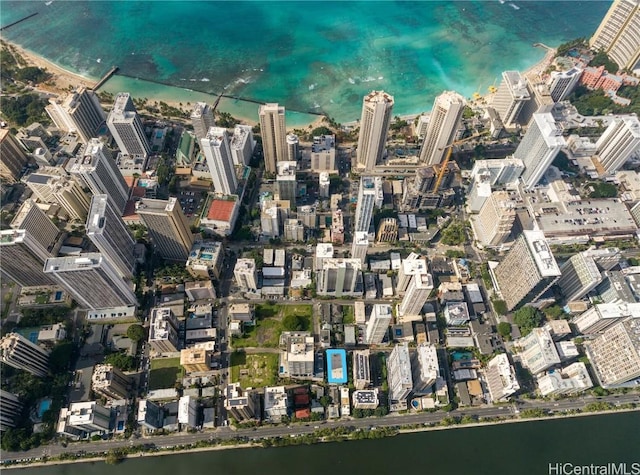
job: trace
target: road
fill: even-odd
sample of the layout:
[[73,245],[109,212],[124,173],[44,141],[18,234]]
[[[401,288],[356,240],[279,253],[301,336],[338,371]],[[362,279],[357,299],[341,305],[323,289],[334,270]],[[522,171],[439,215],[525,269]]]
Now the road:
[[218,439],[222,440],[237,437],[246,437],[253,440],[257,440],[267,437],[278,437],[313,433],[316,427],[327,428],[350,426],[355,428],[368,429],[372,427],[387,427],[437,423],[447,416],[474,416],[478,418],[497,417],[514,417],[521,409],[544,409],[555,413],[584,408],[587,404],[595,402],[607,402],[617,405],[629,403],[640,404],[640,394],[630,394],[599,397],[588,396],[556,401],[524,401],[518,407],[514,404],[508,405],[458,409],[447,413],[440,411],[432,413],[413,413],[401,415],[393,414],[380,418],[353,419],[289,425],[265,426],[252,429],[244,429],[234,430],[228,427],[223,427],[209,432],[185,433],[126,440],[116,440],[82,443],[72,443],[65,447],[58,445],[50,445],[23,452],[2,452],[2,461],[36,458],[46,455],[50,457],[66,453],[84,452],[89,453],[101,453],[111,449],[146,443],[150,443],[162,448],[194,443],[203,440]]

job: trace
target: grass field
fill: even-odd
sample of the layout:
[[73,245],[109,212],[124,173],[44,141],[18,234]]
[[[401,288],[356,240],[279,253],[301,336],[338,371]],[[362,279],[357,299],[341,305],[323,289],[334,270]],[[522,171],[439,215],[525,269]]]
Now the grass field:
[[168,388],[173,388],[176,382],[184,376],[184,372],[180,364],[180,358],[160,358],[151,360],[151,367],[149,381],[149,390],[163,389]]
[[263,348],[277,348],[280,334],[287,329],[283,324],[283,321],[287,321],[287,317],[298,316],[303,327],[307,329],[311,329],[312,312],[313,310],[311,305],[284,305],[262,304],[256,306],[255,312],[256,318],[256,325],[241,337],[233,339],[233,348],[240,348],[254,347]]
[[274,385],[277,383],[278,373],[279,355],[270,353],[254,354],[246,354],[243,352],[235,352],[231,354],[230,366],[231,364],[231,382],[239,382],[242,388],[246,388],[250,387],[254,388]]

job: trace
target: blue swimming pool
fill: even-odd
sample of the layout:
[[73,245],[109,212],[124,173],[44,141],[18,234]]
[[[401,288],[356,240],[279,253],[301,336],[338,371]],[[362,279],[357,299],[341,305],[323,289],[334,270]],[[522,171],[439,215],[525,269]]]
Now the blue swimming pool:
[[40,419],[42,418],[44,413],[51,407],[51,402],[53,402],[49,399],[45,399],[40,402],[38,409],[38,418]]

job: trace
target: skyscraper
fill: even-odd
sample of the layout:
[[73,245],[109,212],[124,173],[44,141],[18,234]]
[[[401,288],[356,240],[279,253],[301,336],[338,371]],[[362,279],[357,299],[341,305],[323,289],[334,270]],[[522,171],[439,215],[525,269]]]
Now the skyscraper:
[[194,241],[194,238],[186,218],[179,203],[175,197],[171,197],[167,200],[143,199],[137,202],[136,211],[149,231],[153,244],[162,257],[169,260],[177,260],[186,261]]
[[422,314],[422,309],[433,289],[433,280],[431,274],[414,274],[407,288],[404,296],[399,307],[399,314],[402,316],[414,316]]
[[372,310],[372,311],[366,326],[365,343],[368,345],[376,345],[382,343],[383,340],[387,333],[392,320],[392,309],[391,305],[385,304],[374,304]]
[[51,285],[55,283],[50,277],[44,274],[43,269],[45,260],[53,255],[34,237],[25,230],[21,229],[15,230],[11,229],[0,231],[0,251],[2,259],[2,264],[1,268],[2,272],[23,287],[47,285]]
[[558,102],[565,100],[572,92],[575,87],[578,83],[582,74],[582,70],[576,67],[574,67],[567,71],[555,71],[551,73],[550,94],[553,101]]
[[234,165],[239,165],[248,166],[253,155],[255,144],[251,127],[246,125],[236,125],[235,127],[233,136],[230,144]]
[[521,159],[524,164],[525,168],[521,178],[526,190],[532,189],[540,180],[559,152],[565,144],[565,140],[562,136],[562,132],[556,125],[553,117],[551,113],[535,113],[533,118],[523,139],[514,153],[514,158]]
[[227,130],[219,127],[211,127],[206,135],[201,141],[201,147],[206,159],[213,183],[215,192],[225,195],[229,195],[235,193],[238,183],[229,141]]
[[596,287],[603,279],[599,270],[593,258],[583,253],[578,253],[573,256],[560,267],[561,276],[558,281],[558,285],[567,301],[579,300]]
[[387,360],[387,369],[389,393],[389,399],[392,405],[396,405],[406,408],[407,400],[413,389],[413,382],[410,355],[407,342],[396,345],[393,349]]
[[455,137],[456,132],[465,107],[465,99],[459,94],[452,91],[446,91],[436,97],[431,113],[427,130],[420,152],[420,161],[429,165],[440,164],[447,152],[446,147],[452,143]]
[[254,291],[257,289],[257,276],[255,260],[247,258],[241,258],[236,261],[234,269],[234,275],[236,283],[243,291],[251,290]]
[[[640,61],[640,0],[615,0],[595,33],[591,38],[589,43],[592,50],[603,50],[622,69],[635,69]],[[618,71],[610,71],[611,74]]]
[[354,233],[354,237],[351,250],[351,258],[358,259],[362,262],[363,268],[366,263],[366,257],[369,244],[368,233],[360,231]]
[[50,258],[45,263],[44,270],[45,274],[49,275],[60,285],[71,294],[73,298],[77,301],[81,308],[96,309],[133,305],[137,303],[137,299],[129,284],[122,279],[114,266],[100,253],[84,253],[79,256]]
[[76,180],[66,175],[65,171],[61,168],[53,167],[45,167],[42,171],[40,170],[23,178],[23,182],[32,190],[33,194],[40,202],[57,204],[64,209],[70,220],[77,221],[85,221],[90,203],[90,197]]
[[8,428],[15,427],[18,417],[22,414],[23,405],[19,398],[14,394],[0,389],[0,407],[3,409],[0,412],[0,431],[6,431]]
[[13,367],[27,371],[35,376],[42,377],[47,375],[49,367],[48,363],[49,357],[49,352],[17,333],[8,333],[0,342],[0,361]]
[[73,175],[79,177],[84,184],[89,188],[94,195],[101,194],[106,194],[114,209],[119,213],[123,212],[129,197],[129,188],[115,162],[112,158],[110,152],[100,140],[94,138],[90,140],[81,153],[67,166],[67,170]]
[[33,200],[27,199],[21,206],[10,224],[11,228],[17,230],[24,230],[49,253],[53,253],[57,243],[60,232],[56,225],[49,218],[36,204]]
[[266,172],[271,173],[276,173],[276,162],[282,160],[287,160],[286,130],[285,119],[285,108],[280,106],[276,103],[268,103],[259,107],[259,111],[260,131],[262,139],[265,167]]
[[23,168],[28,163],[28,158],[25,152],[19,144],[16,138],[10,134],[9,129],[0,129],[0,178],[3,182],[11,184],[17,181]]
[[425,343],[420,343],[417,347],[412,363],[413,370],[412,374],[413,384],[413,390],[414,394],[428,394],[431,392],[430,388],[434,385],[437,379],[440,378],[440,367],[437,354],[437,349],[435,344]]
[[484,247],[492,247],[501,245],[509,237],[516,216],[515,203],[509,196],[508,192],[504,191],[494,191],[484,203],[477,216],[472,217],[471,222],[472,228],[476,238],[480,245]]
[[330,295],[338,297],[346,295],[354,294],[362,266],[360,259],[330,258],[322,260],[322,268],[317,271],[317,292],[321,295]]
[[67,132],[76,132],[81,142],[88,143],[91,138],[98,136],[101,128],[105,122],[105,113],[101,106],[98,98],[93,91],[84,87],[80,87],[62,100],[56,99],[49,99],[50,104],[44,109],[55,124],[58,129]]
[[277,170],[276,183],[279,197],[278,200],[290,200],[291,205],[295,205],[297,194],[297,183],[296,179],[297,163],[296,161],[281,161],[277,163]]
[[190,117],[194,130],[194,132],[198,141],[206,137],[211,127],[215,127],[214,113],[210,106],[204,102],[196,102]]
[[499,288],[499,291],[509,310],[513,309],[525,303],[535,302],[560,276],[560,270],[549,247],[542,231],[525,230],[517,239],[502,261],[498,265],[493,272]]
[[364,97],[361,117],[357,151],[357,167],[366,171],[371,171],[382,158],[385,150],[385,146],[392,115],[392,110],[394,103],[394,97],[382,91],[373,91]]
[[379,177],[368,177],[362,176],[360,182],[355,217],[355,232],[368,232],[373,214],[374,207],[380,208],[383,203],[382,179]]
[[126,155],[133,155],[146,156],[150,154],[151,150],[141,119],[137,113],[134,105],[129,93],[117,93],[115,100],[114,105],[107,119],[107,124],[121,152]]
[[289,134],[286,136],[287,150],[287,156],[286,160],[294,162],[298,160],[299,154],[299,137],[294,134]]
[[413,276],[419,274],[427,274],[427,264],[426,259],[422,258],[416,253],[411,253],[407,258],[402,260],[398,274],[396,290],[399,294],[404,294]]
[[135,242],[129,230],[120,216],[113,208],[107,196],[108,195],[94,195],[86,224],[86,233],[101,253],[114,267],[123,279],[132,279],[135,263],[134,250]]
[[505,128],[512,129],[516,127],[519,115],[525,103],[531,100],[530,94],[525,80],[518,71],[506,71],[502,73],[502,80],[494,96],[491,104],[501,118]]
[[614,119],[596,143],[596,158],[595,156],[596,169],[601,176],[605,174],[613,174],[635,153],[640,152],[640,122],[637,117],[628,116],[626,117],[618,117]]

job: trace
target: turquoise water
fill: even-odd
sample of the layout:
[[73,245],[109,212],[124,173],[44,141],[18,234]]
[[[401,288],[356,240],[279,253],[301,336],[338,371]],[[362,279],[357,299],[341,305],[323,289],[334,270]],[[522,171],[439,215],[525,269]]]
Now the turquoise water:
[[[543,57],[544,51],[531,45],[539,41],[553,46],[572,38],[591,35],[606,12],[610,2],[528,2],[515,0],[518,10],[498,1],[440,2],[140,2],[56,1],[46,7],[44,1],[30,2],[2,1],[0,24],[5,25],[36,11],[40,14],[3,32],[6,38],[75,71],[97,78],[117,64],[125,76],[108,81],[106,91],[128,90],[136,96],[194,101],[221,92],[262,101],[278,101],[291,110],[325,112],[342,122],[359,118],[362,95],[373,89],[384,89],[395,95],[394,113],[409,114],[431,109],[433,98],[444,89],[454,89],[469,97],[474,91],[485,93],[504,69],[525,69]],[[223,99],[221,109],[245,116],[255,116],[258,105]],[[143,80],[151,80],[180,87],[169,89]],[[309,117],[291,117],[301,122]]]

